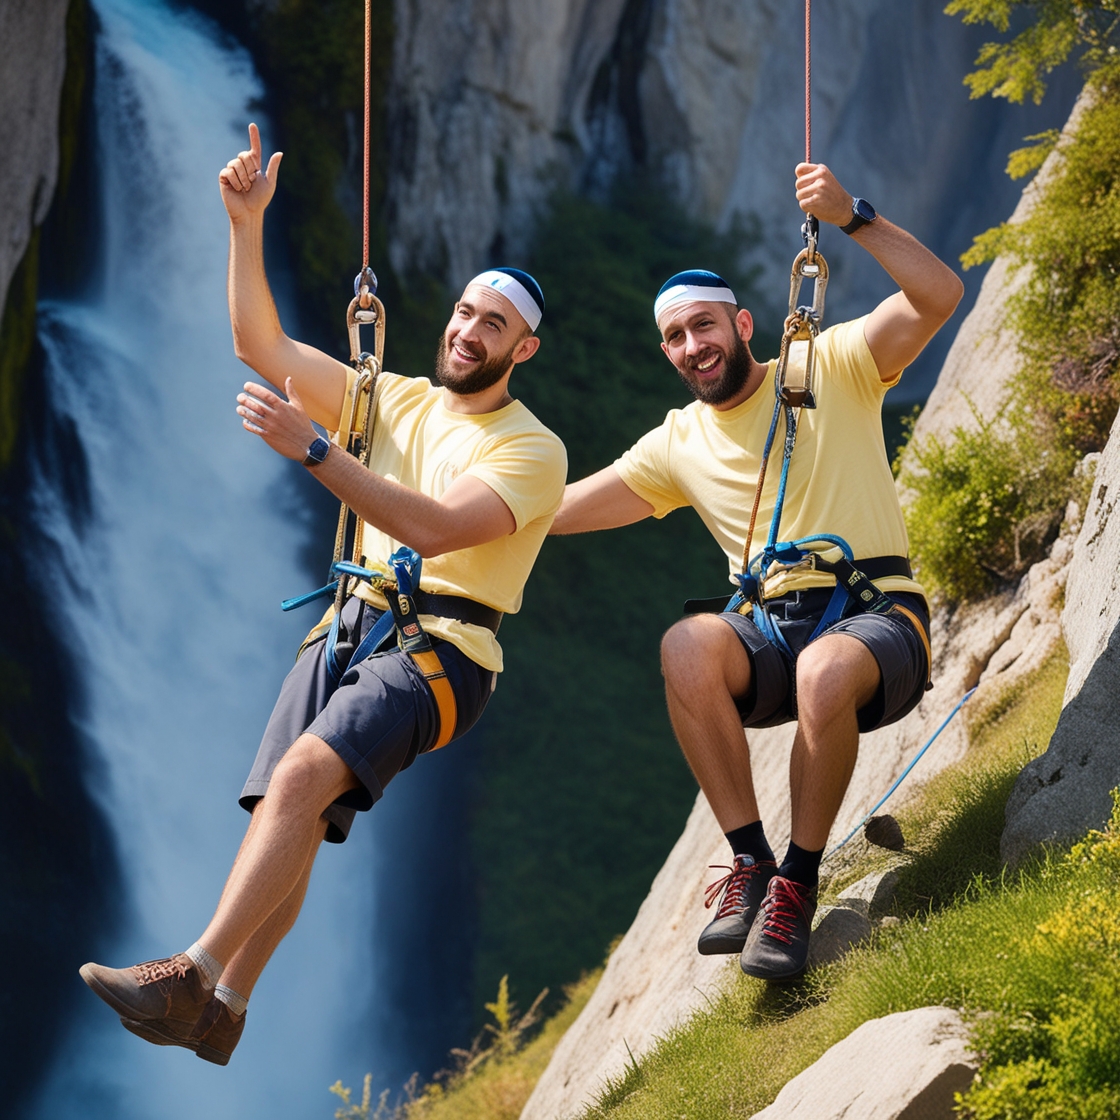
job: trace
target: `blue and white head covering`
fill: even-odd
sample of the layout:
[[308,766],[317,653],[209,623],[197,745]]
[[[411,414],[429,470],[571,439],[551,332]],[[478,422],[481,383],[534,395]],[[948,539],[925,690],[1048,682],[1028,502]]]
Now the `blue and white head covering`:
[[662,287],[658,293],[654,306],[655,320],[659,323],[666,310],[680,303],[694,301],[725,302],[737,306],[737,301],[726,281],[713,272],[702,270],[690,270],[675,274]]
[[542,291],[536,280],[529,273],[514,268],[500,267],[483,272],[472,279],[467,286],[476,284],[492,288],[508,299],[527,323],[531,331],[535,332],[541,320],[545,307],[545,303]]

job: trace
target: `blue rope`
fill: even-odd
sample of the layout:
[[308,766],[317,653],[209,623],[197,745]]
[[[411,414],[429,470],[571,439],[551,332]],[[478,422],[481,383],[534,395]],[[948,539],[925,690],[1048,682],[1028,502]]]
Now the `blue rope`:
[[965,703],[978,690],[974,686],[960,700],[883,796],[847,836],[824,856],[825,860],[833,855],[849,842],[882,806],[893,793]]

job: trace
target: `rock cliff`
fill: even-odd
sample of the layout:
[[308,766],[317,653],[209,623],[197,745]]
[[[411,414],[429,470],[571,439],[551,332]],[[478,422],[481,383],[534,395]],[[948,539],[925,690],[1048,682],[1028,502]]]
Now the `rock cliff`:
[[53,198],[59,167],[59,108],[66,58],[65,20],[69,0],[0,0],[0,105],[4,109],[0,114],[0,200],[0,307],[4,306],[13,272],[26,251],[33,229],[44,221]]
[[[691,212],[723,227],[758,217],[764,279],[782,301],[801,219],[792,196],[792,168],[804,156],[803,29],[780,0],[744,4],[718,0],[523,0],[481,5],[460,0],[398,0],[390,103],[387,217],[392,262],[397,270],[429,269],[458,285],[485,263],[525,251],[535,218],[555,186],[602,192],[618,174],[633,170],[650,173],[672,191]],[[1006,154],[1025,134],[1062,121],[1077,91],[1065,77],[1040,111],[994,101],[970,102],[960,79],[970,69],[984,34],[942,14],[942,0],[900,5],[880,0],[817,5],[813,28],[813,156],[830,164],[845,182],[950,260],[967,247],[973,235],[1010,212],[1019,190],[1001,174]],[[831,230],[822,246],[832,267],[831,306],[834,319],[860,311],[867,298],[886,294],[890,283],[868,256]]]

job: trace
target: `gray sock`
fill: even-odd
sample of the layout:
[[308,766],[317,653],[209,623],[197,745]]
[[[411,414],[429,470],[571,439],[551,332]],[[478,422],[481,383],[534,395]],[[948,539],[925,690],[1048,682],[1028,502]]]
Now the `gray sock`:
[[202,947],[200,943],[196,942],[184,952],[197,967],[201,975],[204,987],[208,989],[213,989],[220,979],[225,966],[218,961]]
[[248,999],[242,996],[227,986],[219,983],[215,989],[214,996],[229,1008],[235,1018],[244,1015],[247,1007]]

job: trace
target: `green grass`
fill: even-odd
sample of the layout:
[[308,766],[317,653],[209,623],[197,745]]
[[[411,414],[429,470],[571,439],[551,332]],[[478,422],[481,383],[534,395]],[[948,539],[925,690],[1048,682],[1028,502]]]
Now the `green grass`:
[[[998,847],[1007,794],[1022,764],[1044,748],[1057,721],[1068,667],[1061,650],[1033,678],[971,715],[969,755],[919,788],[897,812],[912,861],[903,869],[894,904],[899,924],[881,928],[870,942],[835,965],[815,971],[800,985],[778,989],[744,976],[730,963],[727,991],[716,1003],[676,1030],[608,1089],[583,1120],[627,1120],[657,1116],[689,1118],[748,1117],[771,1102],[782,1086],[862,1022],[891,1013],[937,1003],[961,1009],[977,1026],[976,1039],[984,1058],[981,1080],[967,1102],[977,1120],[1118,1116],[1120,1032],[1108,1002],[1120,989],[1120,920],[1110,902],[1120,881],[1120,814],[1105,837],[1069,856],[1053,854],[1009,876],[1000,869]],[[829,895],[894,857],[859,841],[825,888]]]

